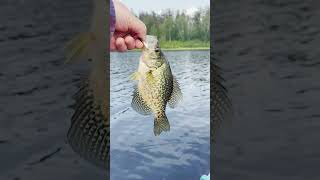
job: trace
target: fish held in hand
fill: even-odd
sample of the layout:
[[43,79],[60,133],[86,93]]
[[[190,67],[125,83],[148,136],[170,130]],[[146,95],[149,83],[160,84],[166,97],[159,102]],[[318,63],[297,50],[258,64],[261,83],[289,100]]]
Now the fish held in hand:
[[93,0],[94,8],[90,31],[88,32],[81,33],[74,38],[66,45],[67,55],[66,62],[70,63],[77,62],[80,58],[91,59],[91,70],[89,75],[83,78],[78,91],[74,96],[75,103],[73,107],[75,111],[72,117],[70,126],[67,137],[69,143],[74,151],[78,153],[81,157],[109,172],[109,149],[110,145],[109,106],[109,83],[108,62],[106,53],[107,45],[107,35],[105,26],[107,21],[106,11],[107,3],[105,0]]
[[142,50],[142,54],[140,58],[138,71],[132,74],[131,79],[138,81],[138,82],[134,90],[133,97],[131,105],[134,110],[143,115],[147,115],[154,114],[154,132],[155,136],[160,135],[164,131],[170,131],[170,126],[166,113],[165,114],[167,102],[170,108],[175,108],[182,99],[182,95],[181,90],[178,83],[176,79],[173,75],[168,61],[166,59],[159,46],[159,43],[156,37],[154,36],[147,35],[146,40],[144,43],[144,47]]

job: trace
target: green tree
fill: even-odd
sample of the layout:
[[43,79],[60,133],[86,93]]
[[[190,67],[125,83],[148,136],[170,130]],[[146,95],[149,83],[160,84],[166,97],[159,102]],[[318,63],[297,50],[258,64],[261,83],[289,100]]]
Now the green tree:
[[175,11],[168,9],[164,11],[160,14],[155,12],[142,12],[138,15],[141,20],[146,24],[148,30],[148,34],[156,35],[162,41],[196,41],[209,42],[210,38],[210,11],[209,6],[205,8],[199,8],[192,16],[188,16],[184,11]]

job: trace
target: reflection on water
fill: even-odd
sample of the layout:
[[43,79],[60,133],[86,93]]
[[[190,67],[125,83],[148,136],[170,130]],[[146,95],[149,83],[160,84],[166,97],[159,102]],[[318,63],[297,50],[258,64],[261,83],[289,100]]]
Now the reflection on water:
[[137,70],[140,52],[114,53],[111,54],[111,116],[111,179],[164,179],[169,180],[178,179],[191,180],[200,178],[200,176],[209,172],[209,159],[210,155],[209,148],[209,141],[210,137],[209,132],[210,122],[209,118],[210,104],[210,96],[209,51],[169,51],[164,52],[170,63],[172,71],[179,82],[184,96],[183,101],[174,109],[167,108],[166,113],[170,122],[171,127],[169,133],[165,133],[160,136],[155,137],[153,133],[153,119],[148,116],[143,116],[135,112],[131,107],[132,94],[134,83],[129,77],[131,73]]

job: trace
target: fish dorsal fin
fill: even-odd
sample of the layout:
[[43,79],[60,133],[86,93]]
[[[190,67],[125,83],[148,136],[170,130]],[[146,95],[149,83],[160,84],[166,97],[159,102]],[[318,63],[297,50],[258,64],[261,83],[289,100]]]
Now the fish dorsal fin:
[[131,105],[134,110],[139,113],[143,115],[148,115],[152,113],[151,109],[146,105],[138,91],[137,87],[137,85],[134,89],[133,97]]
[[103,115],[100,104],[94,104],[94,98],[92,90],[90,88],[87,79],[82,84],[78,91],[73,97],[76,102],[73,107],[75,110],[71,120],[71,125],[68,132],[68,141],[74,151],[78,153],[82,157],[100,167],[104,169],[107,169],[109,165],[109,125],[104,122],[109,122],[108,118]]
[[179,84],[176,79],[177,78],[173,77],[173,88],[170,98],[168,102],[170,108],[175,108],[179,103],[180,102],[181,102],[183,97]]
[[228,95],[228,91],[224,86],[223,84],[224,80],[222,77],[222,71],[220,67],[215,63],[213,65],[212,71],[211,69],[212,82],[210,86],[213,105],[211,108],[213,115],[210,119],[211,123],[210,122],[211,128],[210,127],[211,138],[212,142],[215,142],[219,131],[224,127],[226,126],[230,126],[232,122],[233,114],[233,106],[231,100]]

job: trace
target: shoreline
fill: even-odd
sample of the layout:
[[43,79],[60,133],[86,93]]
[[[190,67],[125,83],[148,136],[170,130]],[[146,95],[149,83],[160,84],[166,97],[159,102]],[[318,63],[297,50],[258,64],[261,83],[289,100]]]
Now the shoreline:
[[[194,48],[161,48],[161,50],[166,51],[205,51],[210,50],[210,47],[200,47],[196,48],[192,47]],[[126,52],[138,52],[142,50],[139,49],[135,49],[133,50],[129,50]]]

